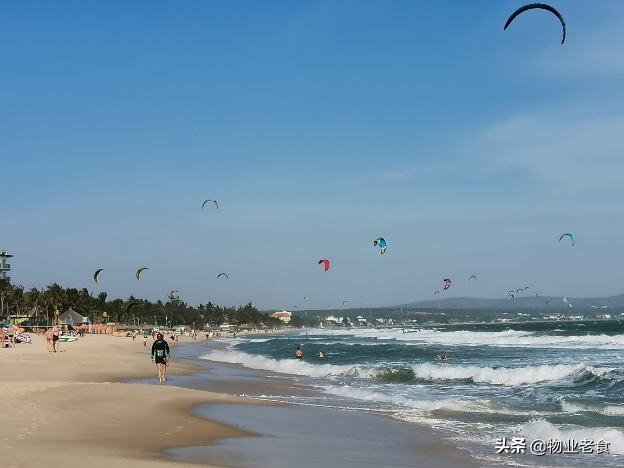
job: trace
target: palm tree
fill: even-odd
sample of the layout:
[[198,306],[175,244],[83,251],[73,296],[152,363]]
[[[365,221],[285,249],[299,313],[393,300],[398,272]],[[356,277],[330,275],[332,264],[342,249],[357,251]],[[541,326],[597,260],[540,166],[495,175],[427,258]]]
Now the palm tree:
[[24,296],[24,304],[28,311],[27,315],[32,318],[34,317],[34,322],[39,326],[39,314],[43,297],[42,296],[42,291],[35,288],[31,288]]

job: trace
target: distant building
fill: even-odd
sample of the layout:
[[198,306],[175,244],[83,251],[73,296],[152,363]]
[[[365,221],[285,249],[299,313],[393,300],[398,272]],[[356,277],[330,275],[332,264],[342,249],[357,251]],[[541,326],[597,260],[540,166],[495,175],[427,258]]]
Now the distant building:
[[9,272],[11,268],[10,267],[10,263],[9,265],[6,261],[7,259],[12,257],[13,255],[8,254],[6,251],[0,250],[0,279],[3,279],[10,282],[11,278],[7,276],[7,272]]
[[332,315],[331,315],[326,318],[325,319],[324,321],[329,324],[338,325],[342,324],[343,317],[336,317]]
[[276,312],[271,315],[272,318],[276,318],[280,319],[283,323],[288,323],[290,322],[292,317],[292,313],[284,310],[280,312]]

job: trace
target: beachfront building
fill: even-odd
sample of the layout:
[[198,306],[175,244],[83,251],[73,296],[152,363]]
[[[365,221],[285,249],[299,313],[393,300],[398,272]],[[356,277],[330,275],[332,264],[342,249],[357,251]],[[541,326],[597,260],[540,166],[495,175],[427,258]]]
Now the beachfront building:
[[13,255],[8,254],[5,250],[0,250],[0,279],[2,279],[10,282],[11,278],[7,276],[7,273],[11,270],[10,266],[11,265],[6,262],[7,259],[12,257]]
[[70,308],[70,309],[62,314],[58,318],[58,323],[61,325],[66,325],[70,324],[74,326],[78,327],[83,324],[88,324],[89,322],[88,318],[83,316],[77,312]]
[[290,322],[292,317],[292,313],[284,310],[280,312],[276,312],[271,315],[272,318],[277,318],[281,320],[282,322],[286,324]]

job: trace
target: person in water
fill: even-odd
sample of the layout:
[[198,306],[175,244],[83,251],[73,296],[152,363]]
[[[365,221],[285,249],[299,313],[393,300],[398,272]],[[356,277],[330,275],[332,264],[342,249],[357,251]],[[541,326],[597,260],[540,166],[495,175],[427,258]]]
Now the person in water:
[[320,351],[319,352],[319,358],[324,358],[324,354],[322,350]]
[[158,370],[159,383],[165,382],[166,369],[170,358],[170,351],[168,343],[164,339],[162,334],[158,333],[152,347],[151,356],[152,362],[156,363]]
[[301,347],[297,347],[297,349],[295,353],[295,357],[298,359],[302,359],[303,357],[303,351],[299,348]]

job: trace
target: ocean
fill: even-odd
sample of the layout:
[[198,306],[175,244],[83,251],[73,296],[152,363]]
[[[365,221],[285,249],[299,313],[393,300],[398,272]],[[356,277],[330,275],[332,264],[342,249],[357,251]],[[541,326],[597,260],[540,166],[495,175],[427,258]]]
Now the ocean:
[[[241,364],[245,367],[289,375],[298,384],[313,387],[319,391],[310,394],[286,396],[250,395],[254,397],[299,404],[355,410],[380,414],[431,427],[460,447],[468,449],[483,466],[573,467],[624,467],[624,370],[621,363],[624,350],[624,321],[575,321],[558,322],[453,325],[412,328],[373,328],[309,329],[287,334],[272,333],[250,334],[246,337],[222,340],[228,347],[211,351],[200,357],[205,360]],[[296,346],[305,352],[302,361],[294,358]],[[437,360],[443,354],[453,360]],[[319,350],[326,356],[318,358]]]

